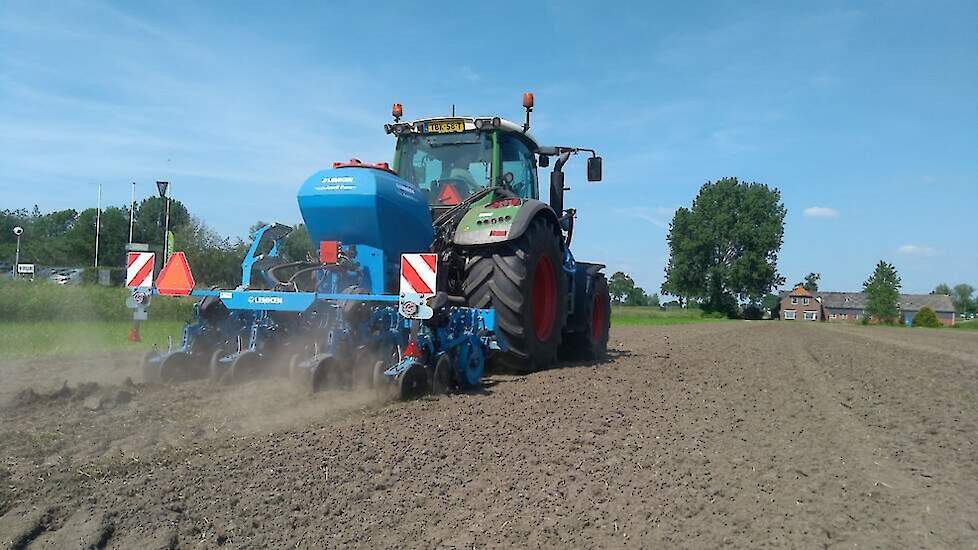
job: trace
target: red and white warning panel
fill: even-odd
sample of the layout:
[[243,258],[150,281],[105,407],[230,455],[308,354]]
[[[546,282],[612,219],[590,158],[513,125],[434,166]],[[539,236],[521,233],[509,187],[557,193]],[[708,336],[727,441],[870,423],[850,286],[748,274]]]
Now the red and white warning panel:
[[126,286],[132,288],[138,287],[149,288],[153,287],[153,280],[155,260],[155,254],[151,252],[129,252],[127,258],[127,269]]
[[431,253],[415,253],[411,254],[402,254],[401,259],[400,294],[417,294],[427,296],[433,296],[436,291],[437,269],[437,254]]

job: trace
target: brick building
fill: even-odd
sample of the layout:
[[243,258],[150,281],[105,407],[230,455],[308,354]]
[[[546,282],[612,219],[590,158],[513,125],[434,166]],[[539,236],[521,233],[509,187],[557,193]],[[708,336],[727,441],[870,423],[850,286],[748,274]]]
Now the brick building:
[[[799,286],[791,291],[782,293],[781,297],[779,318],[785,320],[861,321],[865,316],[866,294],[859,292],[811,292]],[[924,307],[929,307],[934,311],[942,325],[953,326],[955,321],[955,310],[950,297],[946,295],[922,294],[900,294],[898,302],[898,308],[906,324],[910,325],[917,312]]]
[[817,299],[816,295],[806,289],[802,286],[798,286],[790,292],[782,293],[780,307],[780,318],[786,320],[798,320],[815,321],[824,320],[821,304]]

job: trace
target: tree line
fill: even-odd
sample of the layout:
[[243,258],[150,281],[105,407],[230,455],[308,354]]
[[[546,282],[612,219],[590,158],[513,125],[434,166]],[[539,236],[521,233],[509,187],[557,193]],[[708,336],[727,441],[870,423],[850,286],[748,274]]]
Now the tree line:
[[609,280],[609,292],[613,301],[616,305],[633,306],[659,306],[660,302],[658,294],[648,295],[644,289],[638,286],[630,276],[621,271],[613,273]]
[[[13,227],[22,227],[20,262],[57,267],[92,267],[95,262],[96,209],[75,210],[67,209],[44,213],[36,206],[31,210],[0,210],[0,263],[14,263],[16,243]],[[169,227],[173,235],[174,249],[185,252],[198,283],[204,285],[234,286],[240,283],[242,259],[250,243],[246,240],[221,236],[189,211],[179,200],[170,199]],[[130,207],[109,206],[99,214],[99,267],[120,268],[125,266],[126,245],[129,240]],[[155,250],[162,250],[165,219],[165,200],[154,196],[142,200],[134,207],[133,242],[145,243]],[[282,255],[289,260],[303,260],[312,254],[312,247],[305,228],[299,225],[282,244]],[[252,231],[265,223],[259,221],[251,227]]]

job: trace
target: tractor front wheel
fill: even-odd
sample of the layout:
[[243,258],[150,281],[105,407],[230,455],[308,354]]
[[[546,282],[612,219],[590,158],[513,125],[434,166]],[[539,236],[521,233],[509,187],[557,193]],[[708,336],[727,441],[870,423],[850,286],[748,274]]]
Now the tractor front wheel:
[[468,304],[472,307],[495,309],[497,331],[505,341],[509,351],[494,354],[490,364],[494,370],[524,374],[548,367],[554,362],[566,319],[566,291],[567,279],[562,272],[562,253],[557,229],[545,219],[537,218],[520,238],[483,250],[477,249],[466,260],[464,290]]

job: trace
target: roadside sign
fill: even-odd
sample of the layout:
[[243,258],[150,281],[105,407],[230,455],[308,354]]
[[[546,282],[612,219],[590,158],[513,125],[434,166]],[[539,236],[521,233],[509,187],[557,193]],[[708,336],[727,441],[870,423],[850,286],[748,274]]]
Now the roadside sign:
[[136,287],[151,288],[153,284],[153,276],[155,261],[155,254],[151,252],[129,252],[127,255],[127,269],[126,286],[131,288]]
[[22,263],[17,265],[17,274],[22,275],[28,275],[33,276],[35,273],[35,264],[26,264]]
[[158,293],[162,295],[181,296],[189,295],[193,289],[194,285],[194,280],[184,253],[182,252],[174,252],[164,266],[159,275],[156,285]]

